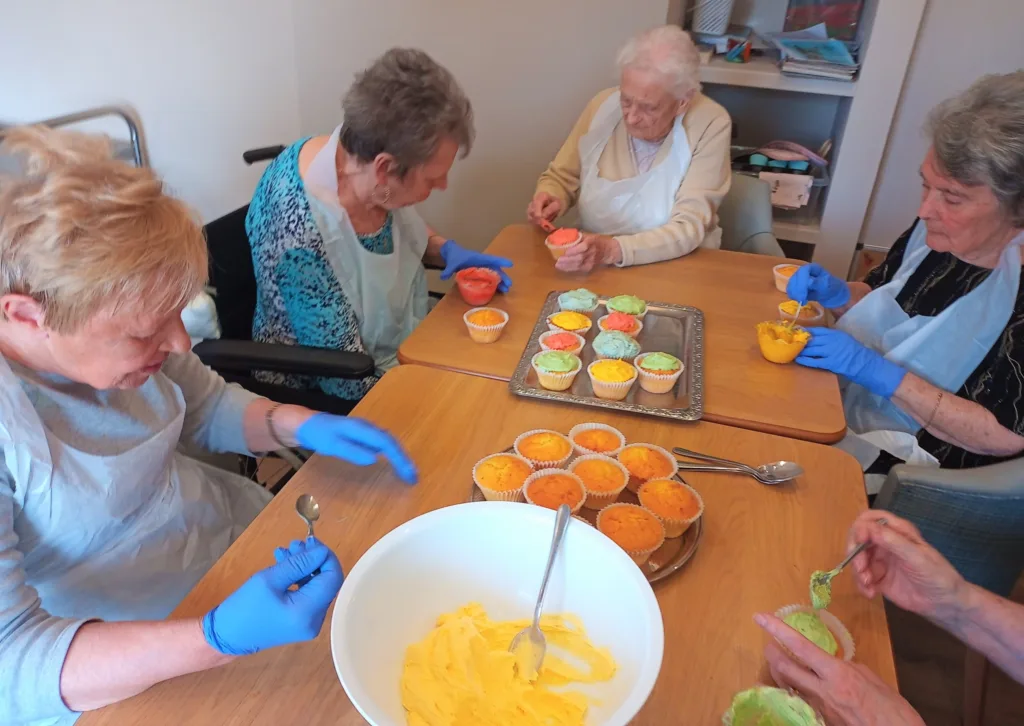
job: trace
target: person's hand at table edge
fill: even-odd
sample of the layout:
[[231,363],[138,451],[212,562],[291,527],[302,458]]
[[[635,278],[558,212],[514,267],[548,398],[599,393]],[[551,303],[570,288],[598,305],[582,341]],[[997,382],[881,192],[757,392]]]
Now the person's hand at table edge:
[[463,248],[453,240],[449,239],[440,247],[440,253],[445,265],[440,277],[441,280],[447,280],[460,270],[472,267],[480,267],[490,269],[498,273],[501,278],[498,287],[499,292],[508,292],[512,284],[512,280],[503,268],[512,268],[514,263],[509,259]]
[[[336,555],[324,544],[313,538],[293,541],[288,549],[279,548],[274,552],[277,564],[257,573],[202,618],[203,633],[208,644],[222,654],[236,656],[254,654],[264,649],[313,639],[319,634],[329,607],[343,583],[342,568]],[[295,590],[288,589],[310,575],[310,579]]]
[[827,370],[844,376],[874,393],[887,399],[891,399],[908,371],[887,359],[880,354],[864,345],[844,331],[822,327],[809,327],[810,339],[796,360],[798,364],[808,367]]
[[547,233],[554,232],[554,221],[565,211],[564,204],[561,200],[547,192],[537,192],[527,207],[527,217],[530,222],[538,226]]
[[910,704],[864,665],[846,662],[828,654],[802,635],[772,615],[760,614],[754,616],[755,622],[776,639],[765,646],[765,654],[772,676],[778,686],[794,690],[822,715],[829,726],[925,726],[924,722]]
[[555,268],[563,272],[588,272],[598,266],[614,265],[622,262],[622,253],[621,246],[618,240],[610,236],[585,233],[579,243],[568,248],[565,252],[556,262]]
[[792,299],[804,304],[810,301],[819,302],[823,307],[831,309],[841,307],[850,301],[851,291],[847,282],[836,277],[820,265],[815,263],[811,263],[800,267],[791,277],[787,285],[786,294]]
[[341,459],[360,466],[371,466],[381,455],[387,459],[398,477],[407,483],[414,484],[418,478],[416,466],[395,438],[388,432],[363,419],[322,413],[316,413],[304,421],[294,433],[299,446],[321,454]]

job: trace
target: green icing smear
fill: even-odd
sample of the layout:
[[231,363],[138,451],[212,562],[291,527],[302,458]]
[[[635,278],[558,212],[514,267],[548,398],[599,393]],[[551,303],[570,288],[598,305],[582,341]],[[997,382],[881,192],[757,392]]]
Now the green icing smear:
[[635,315],[643,313],[646,309],[646,303],[641,299],[635,296],[629,295],[620,295],[612,298],[607,301],[606,306],[609,310]]
[[814,609],[826,609],[831,603],[832,598],[831,589],[831,580],[825,576],[830,574],[822,571],[816,571],[811,574],[810,587],[811,604]]
[[741,692],[735,696],[729,711],[723,721],[734,726],[820,726],[821,722],[813,709],[800,698],[782,689],[767,687],[757,687]]
[[654,352],[644,356],[641,367],[649,370],[670,372],[678,370],[681,365],[680,360],[669,354],[658,352]]
[[535,366],[545,372],[556,373],[567,373],[576,369],[579,364],[578,359],[575,355],[562,351],[549,351],[541,354],[534,360]]
[[814,613],[799,611],[788,615],[782,620],[788,625],[830,655],[835,655],[838,651],[838,644],[834,636],[818,615]]
[[630,336],[619,331],[602,331],[595,338],[593,344],[594,351],[600,355],[611,358],[624,359],[635,357],[640,351],[640,345]]

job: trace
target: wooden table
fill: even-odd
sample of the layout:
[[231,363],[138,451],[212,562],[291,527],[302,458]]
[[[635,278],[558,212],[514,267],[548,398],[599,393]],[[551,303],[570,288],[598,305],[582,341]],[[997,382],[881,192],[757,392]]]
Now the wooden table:
[[765,361],[758,350],[754,329],[757,322],[778,318],[777,305],[787,298],[775,289],[771,267],[782,262],[778,258],[713,250],[699,250],[686,257],[659,264],[622,269],[606,268],[584,276],[559,273],[543,243],[543,233],[529,225],[514,225],[502,230],[486,251],[512,259],[514,286],[508,295],[497,295],[491,305],[508,311],[511,319],[498,342],[486,345],[472,343],[461,318],[468,308],[456,291],[446,296],[399,349],[399,360],[509,381],[526,345],[546,297],[551,291],[584,286],[602,295],[635,294],[646,299],[699,307],[705,314],[705,420],[822,443],[835,443],[845,434],[845,420],[835,374],[791,365],[781,366]]
[[[468,500],[471,467],[479,458],[508,446],[520,432],[542,426],[564,431],[587,419],[618,426],[630,440],[683,446],[757,463],[785,458],[801,463],[808,472],[793,484],[770,489],[745,478],[707,474],[687,477],[706,501],[705,534],[696,556],[681,572],[654,587],[665,619],[665,651],[661,674],[649,701],[633,723],[637,726],[716,725],[735,692],[769,677],[763,663],[764,634],[750,619],[754,613],[808,600],[809,574],[841,560],[847,526],[866,505],[861,471],[852,457],[829,447],[702,422],[679,428],[655,419],[514,399],[498,381],[413,366],[402,366],[386,374],[355,411],[395,432],[420,467],[421,483],[412,488],[400,482],[383,466],[360,470],[334,460],[315,458],[300,471],[175,611],[174,617],[199,616],[212,608],[257,570],[271,563],[273,547],[303,535],[304,528],[292,509],[297,493],[310,492],[320,501],[322,514],[316,533],[337,552],[347,571],[379,537],[421,513]],[[347,698],[336,677],[329,647],[329,619],[317,641],[268,651],[215,670],[166,682],[135,698],[84,717],[80,726],[314,724],[353,726],[364,723]],[[895,686],[895,674],[883,605],[857,596],[850,577],[837,580],[832,611],[848,626],[856,641],[857,659]]]

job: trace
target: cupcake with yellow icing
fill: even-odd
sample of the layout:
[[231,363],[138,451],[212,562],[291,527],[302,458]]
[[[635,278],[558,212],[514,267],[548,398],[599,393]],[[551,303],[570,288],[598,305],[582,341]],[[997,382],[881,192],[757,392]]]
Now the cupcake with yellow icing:
[[521,501],[524,483],[533,473],[533,468],[528,460],[516,454],[508,453],[499,453],[483,458],[474,466],[472,474],[474,482],[487,501]]
[[671,392],[683,371],[683,365],[681,360],[667,353],[659,352],[649,352],[638,356],[634,362],[638,370],[640,386],[644,390],[651,393],[660,394]]
[[663,522],[667,538],[681,537],[702,515],[704,510],[703,500],[694,489],[673,479],[653,479],[643,483],[637,491],[638,499],[641,505],[656,515]]
[[668,479],[674,476],[678,470],[678,465],[676,459],[662,447],[644,443],[636,443],[624,447],[617,457],[630,473],[630,478],[627,488],[636,494],[642,484],[653,479]]
[[588,454],[577,458],[569,465],[569,470],[578,476],[584,486],[587,495],[584,507],[593,510],[600,510],[614,503],[625,488],[630,474],[621,463],[607,456],[596,454]]
[[610,359],[595,361],[588,366],[587,371],[590,378],[594,394],[599,398],[620,401],[625,399],[638,376],[636,368],[631,364],[619,360]]
[[664,527],[657,517],[642,507],[626,503],[614,503],[600,510],[596,522],[597,529],[615,542],[639,565],[643,565],[656,550],[664,543],[665,537]]
[[582,336],[586,334],[592,326],[592,322],[590,317],[581,313],[572,311],[562,311],[550,315],[547,319],[549,329],[553,331],[563,331],[577,334]]
[[560,351],[543,351],[532,356],[531,363],[540,384],[545,389],[557,391],[564,391],[571,387],[576,376],[582,368],[582,363],[579,357],[571,353]]
[[568,504],[572,514],[577,513],[584,505],[586,498],[586,491],[582,482],[578,476],[566,470],[550,468],[538,471],[531,475],[526,481],[523,488],[526,501],[532,504],[555,510],[559,508],[561,504]]
[[560,468],[567,463],[572,453],[572,445],[566,436],[558,432],[550,430],[530,430],[517,437],[513,447],[515,452],[526,459],[536,468]]
[[583,423],[575,426],[569,431],[569,437],[576,452],[581,455],[592,454],[601,454],[614,458],[626,444],[625,436],[617,429],[606,424],[596,423]]
[[492,343],[499,339],[503,330],[509,319],[508,313],[500,309],[488,307],[474,308],[466,312],[463,317],[470,336],[476,343]]

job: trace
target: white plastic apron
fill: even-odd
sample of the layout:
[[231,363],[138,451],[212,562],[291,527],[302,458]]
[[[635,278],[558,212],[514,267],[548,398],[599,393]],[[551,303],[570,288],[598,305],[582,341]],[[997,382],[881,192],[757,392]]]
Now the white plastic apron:
[[682,115],[676,118],[667,142],[671,144],[668,155],[647,172],[628,179],[613,181],[601,178],[598,172],[598,161],[619,123],[623,121],[619,92],[614,92],[599,108],[588,131],[578,142],[581,162],[581,187],[578,205],[582,228],[588,232],[607,235],[634,234],[661,226],[669,222],[676,195],[689,167],[692,157],[692,151],[682,124]]
[[249,480],[200,463],[177,452],[186,407],[180,388],[159,372],[147,384],[161,387],[169,416],[164,427],[138,446],[113,456],[92,455],[65,444],[46,428],[5,360],[0,356],[0,443],[15,486],[15,527],[28,584],[37,590],[43,606],[51,615],[75,618],[100,618],[108,621],[165,619],[270,500],[270,494]]
[[[1004,251],[997,266],[981,284],[935,316],[908,316],[895,298],[930,251],[926,244],[927,230],[924,222],[919,221],[911,234],[900,267],[891,281],[866,295],[839,319],[835,326],[904,368],[945,391],[956,392],[982,361],[1004,330],[1014,310],[1020,279],[1021,260],[1019,247],[1024,241],[1024,235],[1019,236]],[[864,468],[870,467],[882,449],[910,463],[936,465],[937,461],[919,446],[915,435],[921,426],[892,402],[853,382],[845,382],[843,400],[848,426],[847,437],[838,445],[855,456]]]
[[362,345],[375,362],[377,373],[381,374],[396,365],[398,347],[429,312],[429,298],[422,259],[426,250],[429,233],[423,220],[412,207],[393,210],[393,253],[379,254],[368,251],[360,243],[347,214],[338,201],[336,158],[341,126],[339,125],[323,148],[311,162],[304,180],[311,209],[322,238],[327,259],[356,315]]

